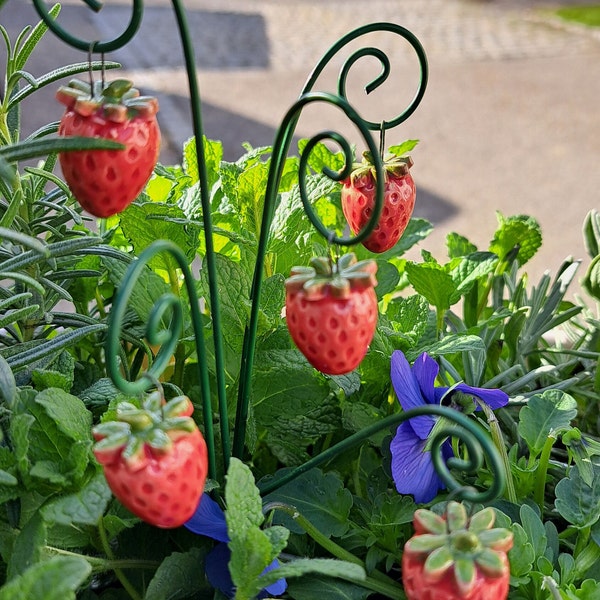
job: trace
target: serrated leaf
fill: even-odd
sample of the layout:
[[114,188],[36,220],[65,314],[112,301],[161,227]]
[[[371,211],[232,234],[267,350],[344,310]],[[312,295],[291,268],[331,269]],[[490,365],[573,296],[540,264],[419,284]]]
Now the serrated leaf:
[[[132,289],[128,302],[128,308],[134,311],[141,321],[147,322],[150,316],[153,307],[158,299],[164,294],[168,293],[170,289],[166,282],[158,275],[149,268],[141,271],[139,277]],[[112,282],[116,286],[121,286],[125,277],[127,271],[128,265],[118,260],[110,258],[103,258],[106,267]],[[164,319],[161,323],[165,328],[169,325]]]
[[[209,191],[219,178],[219,170],[223,155],[223,146],[220,141],[210,140],[204,136],[203,139],[203,147],[204,153],[203,160],[206,170],[208,189]],[[200,178],[198,168],[198,158],[196,148],[195,138],[191,137],[184,145],[183,152],[183,167],[186,174],[191,177],[191,185],[199,182]]]
[[405,266],[405,272],[408,278],[409,282],[413,287],[415,291],[427,299],[431,305],[440,311],[449,309],[452,304],[458,301],[457,286],[452,277],[442,266],[435,263],[423,263],[407,262]]
[[[324,168],[335,172],[339,171],[345,166],[345,160],[343,152],[334,152],[328,148],[324,143],[318,143],[313,147],[308,159],[308,164],[315,173],[322,173]],[[298,143],[299,156],[303,154],[309,139],[301,139]]]
[[[166,239],[177,245],[191,264],[195,257],[199,245],[198,238],[200,231],[200,227],[189,222],[180,208],[172,204],[148,202],[143,204],[133,203],[119,217],[120,225],[124,235],[132,245],[137,255],[157,240]],[[154,268],[165,269],[169,271],[177,269],[178,265],[170,253],[162,252],[152,258],[149,263]]]
[[539,223],[532,217],[524,215],[518,215],[509,217],[505,217],[498,212],[497,215],[499,226],[490,244],[489,250],[497,255],[502,261],[512,252],[517,249],[516,259],[521,266],[530,260],[536,253],[541,246],[542,242],[542,235]]
[[52,499],[44,505],[41,512],[45,522],[49,524],[60,524],[69,526],[78,525],[86,525],[93,526],[97,525],[106,510],[108,504],[112,497],[112,493],[103,474],[99,473],[81,489],[74,493]]
[[565,392],[558,390],[549,390],[540,395],[536,394],[529,399],[527,405],[522,408],[519,414],[518,432],[526,442],[533,456],[537,456],[542,450],[549,436],[555,437],[571,427],[571,422],[577,414],[577,401]]
[[85,581],[91,573],[91,567],[85,559],[77,557],[54,557],[44,562],[37,563],[22,574],[0,588],[0,600],[31,600],[35,598],[44,598],[44,600],[75,600],[75,593]]
[[262,501],[249,467],[236,458],[232,458],[229,467],[226,478],[225,499],[227,506],[226,516],[228,528],[229,539],[243,538],[247,532],[262,525],[264,518],[262,511]]
[[162,562],[148,585],[144,598],[148,600],[182,600],[192,597],[203,597],[207,593],[204,573],[198,567],[203,561],[203,552],[198,548],[193,548],[184,553],[175,552],[166,557]]
[[[280,502],[293,506],[321,532],[327,536],[341,537],[347,532],[350,525],[349,517],[353,502],[351,493],[344,486],[340,476],[333,472],[325,473],[318,469],[313,469],[274,491],[265,498],[265,502]],[[304,530],[295,523],[293,519],[280,512],[275,511],[274,522],[281,524],[296,533],[300,533]]]
[[407,358],[413,360],[419,354],[425,352],[434,357],[457,353],[485,353],[485,343],[480,337],[473,335],[450,335],[445,336],[442,340],[429,344],[425,344],[417,349],[407,353]]
[[262,432],[267,442],[286,464],[296,464],[306,458],[305,448],[320,436],[336,430],[339,425],[339,411],[336,407],[336,402],[330,398],[331,390],[328,380],[320,373],[309,367],[304,356],[298,350],[274,350],[270,351],[257,351],[252,381],[253,410],[257,428]]
[[448,249],[448,255],[451,259],[466,256],[477,251],[477,247],[465,237],[455,232],[450,232],[446,237],[446,245]]
[[325,597],[328,600],[365,600],[373,593],[359,585],[350,583],[339,579],[335,579],[324,575],[306,574],[300,578],[290,579],[287,592],[294,600],[323,600]]
[[366,573],[363,567],[353,563],[332,559],[296,559],[262,575],[260,579],[262,588],[276,582],[278,579],[283,578],[300,577],[308,573],[316,573],[332,577],[339,577],[345,579],[356,581],[360,581],[366,579]]
[[[92,440],[91,432],[92,420],[92,416],[83,403],[79,398],[62,390],[56,389],[48,389],[39,393],[36,398],[36,404],[43,407],[46,414],[58,428],[62,432],[69,438],[75,441]],[[42,416],[38,413],[40,420]]]
[[497,256],[490,252],[476,252],[463,257],[458,264],[451,272],[453,278],[457,285],[456,293],[460,295],[465,295],[477,280],[484,279],[493,272],[498,262]]
[[425,298],[417,293],[408,297],[401,297],[395,298],[388,304],[385,315],[388,319],[394,332],[402,335],[402,338],[407,339],[407,344],[411,346],[415,344],[425,331],[427,325],[429,310],[429,304]]
[[[266,586],[260,580],[261,575],[272,562],[272,547],[264,531],[257,528],[246,530],[245,538],[234,538],[228,543],[231,551],[231,558],[229,564],[229,568],[232,580],[236,588],[236,596],[240,598],[255,598],[259,591]],[[275,577],[272,582],[276,581],[281,577]]]

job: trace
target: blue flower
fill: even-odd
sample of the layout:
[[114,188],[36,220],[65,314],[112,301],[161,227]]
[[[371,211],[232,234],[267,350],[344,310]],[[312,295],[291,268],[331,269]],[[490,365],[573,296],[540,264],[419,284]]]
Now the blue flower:
[[[210,584],[229,598],[233,598],[235,594],[235,588],[229,572],[228,566],[231,554],[228,546],[229,538],[225,516],[218,504],[210,498],[208,494],[204,493],[193,516],[184,524],[186,528],[195,533],[209,537],[219,542],[207,555],[205,561],[205,571]],[[266,587],[258,597],[263,598],[270,596],[277,596],[283,594],[287,588],[286,579],[281,579],[271,585]],[[280,563],[276,560],[264,570],[267,572],[278,567]]]
[[[433,415],[422,415],[403,422],[398,428],[390,446],[392,457],[391,470],[398,493],[413,495],[416,503],[430,502],[445,485],[435,471],[430,451],[427,449],[429,436],[439,416]],[[439,404],[450,388],[433,386],[440,370],[438,364],[425,353],[421,354],[411,368],[402,351],[395,351],[391,358],[391,376],[393,387],[404,411],[426,405]],[[456,392],[477,397],[492,409],[504,406],[508,401],[508,396],[500,390],[472,387],[462,383],[453,387],[451,394]],[[440,448],[445,461],[453,455],[450,441],[446,440]],[[479,410],[479,406],[475,405],[474,409]]]

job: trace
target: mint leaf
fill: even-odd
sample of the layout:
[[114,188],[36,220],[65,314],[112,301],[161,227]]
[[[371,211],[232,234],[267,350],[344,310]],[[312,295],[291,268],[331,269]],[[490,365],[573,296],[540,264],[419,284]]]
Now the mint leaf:
[[74,493],[54,498],[45,504],[41,510],[44,521],[49,524],[76,525],[97,525],[104,513],[112,497],[112,493],[102,472],[100,470],[82,489]]
[[245,536],[247,532],[254,528],[261,526],[264,520],[261,497],[255,485],[254,477],[248,467],[238,459],[232,457],[226,478],[225,499],[227,507],[226,513],[229,537],[232,539]]
[[446,245],[448,249],[448,255],[451,259],[465,256],[473,253],[477,251],[477,247],[465,237],[455,232],[451,232],[446,237]]
[[77,397],[58,389],[50,389],[40,392],[36,397],[36,404],[42,406],[46,414],[58,428],[61,432],[74,441],[78,441],[87,440],[91,442],[93,438],[91,433],[92,421],[92,416],[81,400]]
[[412,138],[411,140],[407,140],[398,145],[393,145],[388,148],[388,152],[398,157],[404,156],[415,148],[420,141]]
[[[226,373],[232,380],[236,378],[240,367],[239,358],[241,354],[246,325],[250,314],[249,292],[251,283],[250,276],[239,262],[235,262],[221,254],[216,254],[215,258],[220,280],[223,284],[219,289],[220,312],[223,335],[223,348],[225,353]],[[209,302],[209,286],[207,269],[203,269],[200,277],[198,293]]]
[[70,391],[74,381],[75,360],[70,353],[66,351],[62,351],[49,367],[33,369],[31,373],[32,379],[35,387],[39,390],[50,388],[59,388],[66,392]]
[[[194,260],[199,244],[200,226],[189,222],[181,209],[173,204],[148,202],[141,204],[131,204],[120,216],[120,225],[124,235],[132,245],[137,256],[156,240],[164,239],[171,241],[180,248],[190,263]],[[149,263],[153,268],[171,271],[176,269],[178,264],[171,254],[163,252],[154,256]]]
[[[223,156],[223,144],[219,141],[210,140],[203,135],[204,162],[206,169],[208,181],[208,189],[210,190],[219,177],[219,169]],[[198,168],[198,156],[195,137],[193,137],[184,142],[183,153],[183,169],[186,175],[190,177],[192,185],[198,183],[200,179]]]
[[460,296],[457,290],[457,286],[451,275],[447,273],[444,267],[436,263],[429,262],[423,263],[407,262],[405,266],[405,272],[411,285],[412,285],[415,291],[424,297],[439,311],[443,311],[449,309],[453,304],[459,300]]
[[7,580],[13,579],[24,572],[33,565],[39,562],[43,555],[43,549],[46,543],[46,528],[37,512],[33,517],[29,519],[17,537],[15,541],[7,568]]
[[[317,143],[313,148],[308,158],[308,166],[316,173],[322,173],[324,168],[335,172],[339,171],[345,166],[345,158],[343,152],[334,152],[328,148],[324,143]],[[301,139],[298,143],[298,148],[300,157],[304,152],[309,139]]]
[[533,456],[537,456],[542,450],[547,440],[551,436],[556,439],[560,434],[571,427],[571,422],[577,414],[577,401],[569,395],[559,390],[547,390],[542,395],[537,394],[531,397],[526,405],[520,410],[518,432],[526,442]]
[[[157,274],[149,268],[141,271],[139,277],[132,288],[127,305],[138,317],[143,323],[147,322],[149,318],[154,305],[161,296],[171,291],[167,283]],[[110,258],[103,258],[112,282],[117,287],[122,286],[128,266],[121,261]],[[166,329],[169,324],[166,318],[161,320],[161,325]]]
[[388,335],[392,335],[396,336],[395,343],[400,345],[402,349],[407,349],[416,344],[425,331],[427,324],[429,312],[429,304],[425,298],[417,293],[408,297],[402,297],[394,298],[388,305],[385,314],[391,327],[388,332],[385,320],[380,317],[380,323],[379,327]]
[[36,564],[23,573],[0,588],[0,600],[30,600],[36,598],[42,598],[46,600],[75,600],[75,593],[91,573],[91,567],[87,561],[82,558],[74,557],[53,557],[47,561]]
[[497,255],[501,260],[505,260],[510,253],[517,251],[516,257],[518,264],[522,266],[532,258],[541,246],[542,242],[542,235],[539,223],[532,217],[521,215],[513,216],[505,218],[501,213],[497,212],[499,226],[490,244],[489,250]]
[[16,414],[11,421],[12,440],[19,471],[23,481],[28,489],[33,488],[40,492],[59,491],[63,488],[78,484],[82,478],[90,461],[91,455],[90,449],[93,442],[91,431],[91,415],[80,399],[61,390],[52,388],[36,394],[22,394],[23,414]]
[[236,588],[236,598],[253,599],[264,585],[259,582],[260,576],[286,545],[289,532],[280,527],[274,527],[265,532],[260,528],[264,520],[262,509],[262,501],[253,476],[248,466],[238,459],[232,457],[226,478],[225,497],[227,508],[225,515],[230,539],[231,558],[229,564],[230,573]]
[[329,381],[320,373],[308,365],[304,356],[296,350],[257,351],[252,381],[253,411],[257,428],[270,448],[284,464],[298,464],[307,458],[306,448],[313,443],[321,436],[335,431],[339,425],[339,411],[336,400],[332,396]]
[[277,568],[262,575],[261,580],[261,586],[265,587],[274,583],[279,579],[284,578],[300,577],[308,573],[316,573],[330,577],[337,577],[349,580],[360,581],[366,579],[366,573],[363,567],[353,563],[332,559],[321,559],[317,558],[311,559],[297,559],[286,563]]
[[203,598],[211,595],[206,585],[204,573],[198,567],[203,561],[203,552],[198,548],[193,548],[186,553],[175,552],[164,559],[148,585],[144,598],[148,600],[184,600],[191,597]]
[[400,282],[400,274],[396,266],[390,262],[380,259],[376,260],[377,266],[377,285],[375,289],[378,299],[381,299],[385,295],[394,291]]
[[295,600],[320,600],[324,598],[328,600],[365,600],[373,593],[359,585],[354,584],[338,579],[331,578],[323,575],[309,574],[305,574],[301,579],[290,579],[288,586],[288,594]]
[[[265,498],[265,502],[279,502],[293,506],[322,533],[327,536],[341,537],[347,532],[350,525],[349,516],[353,503],[352,494],[345,488],[341,479],[337,473],[331,472],[324,474],[320,469],[313,469],[286,484],[270,494]],[[276,511],[274,515],[274,522],[283,525],[288,529],[297,533],[302,533],[303,529],[296,524],[292,518],[280,512]]]
[[456,283],[456,293],[462,296],[467,293],[476,281],[480,279],[484,279],[495,270],[498,260],[495,254],[488,252],[475,252],[464,257],[459,261],[456,267],[451,270],[452,277]]

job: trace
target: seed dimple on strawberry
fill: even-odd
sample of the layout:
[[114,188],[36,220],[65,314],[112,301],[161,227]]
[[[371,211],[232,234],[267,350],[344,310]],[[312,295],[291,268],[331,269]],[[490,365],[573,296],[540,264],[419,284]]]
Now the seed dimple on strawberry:
[[142,191],[151,176],[158,159],[161,138],[157,120],[158,103],[155,98],[143,96],[126,80],[116,80],[101,89],[94,89],[93,95],[90,85],[77,79],[58,89],[57,99],[67,107],[59,126],[59,135],[109,139],[125,145],[124,150],[90,150],[59,153],[59,159],[64,178],[74,196],[85,210],[98,217],[107,217],[123,211]]

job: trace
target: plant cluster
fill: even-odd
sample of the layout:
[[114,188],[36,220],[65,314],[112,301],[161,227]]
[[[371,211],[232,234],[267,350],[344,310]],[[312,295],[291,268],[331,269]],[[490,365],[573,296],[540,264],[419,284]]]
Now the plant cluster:
[[[126,209],[98,222],[87,215],[55,170],[58,154],[123,149],[117,141],[58,137],[59,120],[20,140],[20,102],[38,89],[89,69],[87,61],[34,79],[24,65],[47,28],[41,24],[25,30],[13,44],[1,26],[7,52],[0,129],[0,599],[89,600],[285,597],[297,600],[414,598],[401,577],[425,568],[438,583],[455,573],[461,597],[468,598],[479,579],[494,580],[512,600],[593,599],[600,595],[600,454],[598,397],[600,393],[600,213],[591,210],[583,229],[591,261],[582,279],[585,299],[567,295],[581,265],[570,258],[535,283],[525,269],[542,244],[541,228],[531,216],[497,214],[497,228],[487,248],[479,249],[466,236],[449,232],[444,260],[422,248],[420,260],[408,260],[406,251],[426,241],[433,225],[413,217],[410,178],[400,239],[377,255],[359,243],[348,254],[330,247],[305,214],[307,200],[324,226],[342,236],[346,227],[342,184],[325,174],[344,172],[347,157],[323,144],[302,140],[281,166],[276,210],[269,225],[249,395],[240,455],[225,459],[229,432],[239,433],[239,415],[224,413],[218,384],[209,398],[203,397],[198,377],[221,383],[231,409],[243,384],[240,373],[253,299],[252,292],[273,149],[249,147],[236,162],[224,161],[221,142],[201,139],[207,188],[202,191],[196,139],[185,142],[181,165],[157,165],[142,193]],[[305,326],[287,329],[294,310],[302,323],[321,317],[301,311],[326,299],[328,312],[358,289],[379,314],[360,364],[330,372],[297,348]],[[152,525],[139,517],[161,512],[143,494],[174,509],[191,466],[170,473],[162,468],[181,441],[210,473],[194,515]],[[213,306],[201,194],[210,200],[219,306]],[[111,375],[115,366],[127,381],[144,380],[155,392],[122,392]],[[408,176],[410,142],[395,149],[393,178]],[[316,323],[313,342],[325,347],[337,326]],[[122,288],[129,290],[118,328],[109,320]],[[148,253],[156,240],[169,240],[181,253]],[[154,468],[153,485],[131,474]],[[112,481],[100,462],[122,470]],[[197,492],[207,473],[195,472]],[[115,357],[104,350],[116,338]],[[454,502],[457,483],[465,504]],[[221,329],[222,345],[215,343],[214,328]],[[165,488],[165,498],[156,500],[156,487]],[[301,161],[309,171],[299,180]]]

